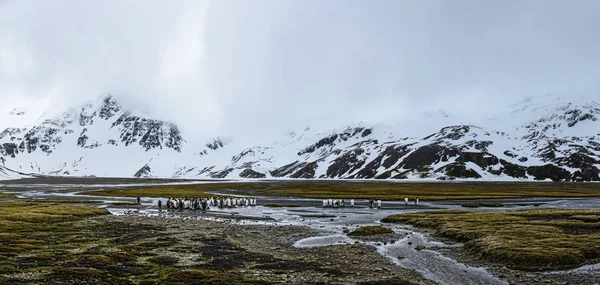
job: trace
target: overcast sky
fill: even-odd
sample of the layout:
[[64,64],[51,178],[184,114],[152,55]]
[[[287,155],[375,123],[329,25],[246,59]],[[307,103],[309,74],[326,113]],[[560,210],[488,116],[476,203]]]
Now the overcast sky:
[[197,135],[242,134],[250,138],[308,124],[334,125],[359,121],[381,121],[401,118],[428,109],[445,108],[451,112],[476,116],[507,102],[517,101],[524,97],[552,92],[599,92],[600,85],[600,1],[532,0],[414,0],[308,0],[124,1],[0,0],[0,103],[14,105],[59,103],[67,105],[109,92],[130,104],[137,104],[160,118],[177,122],[185,133]]

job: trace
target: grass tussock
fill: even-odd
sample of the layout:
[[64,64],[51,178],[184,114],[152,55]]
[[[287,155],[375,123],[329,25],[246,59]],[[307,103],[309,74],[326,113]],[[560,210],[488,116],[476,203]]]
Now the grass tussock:
[[403,198],[427,200],[485,199],[502,198],[555,197],[600,197],[600,185],[594,184],[548,183],[528,183],[520,182],[516,183],[504,182],[500,183],[490,182],[456,183],[443,182],[435,183],[403,183],[379,181],[352,182],[338,181],[266,181],[264,182],[232,183],[213,183],[182,185],[171,185],[140,187],[129,187],[96,191],[85,191],[80,194],[102,196],[137,197],[194,197],[211,196],[206,192],[232,191],[238,194],[313,198],[352,199],[359,199],[404,200]]
[[93,207],[45,204],[29,202],[0,202],[0,235],[8,234],[51,227],[53,223],[78,220],[84,218],[105,214],[109,214],[107,210]]
[[395,232],[394,231],[386,227],[380,226],[362,226],[364,227],[359,227],[353,231],[347,234],[349,236],[368,236],[386,234],[392,234]]
[[600,222],[594,219],[600,214],[599,210],[534,209],[536,210],[482,212],[460,211],[444,211],[413,213],[393,215],[381,221],[391,223],[407,223],[415,226],[435,229],[437,235],[464,243],[465,249],[487,260],[503,263],[512,268],[532,270],[562,269],[580,266],[591,260],[600,258]]
[[0,193],[0,199],[13,199],[17,198],[17,194],[7,193]]

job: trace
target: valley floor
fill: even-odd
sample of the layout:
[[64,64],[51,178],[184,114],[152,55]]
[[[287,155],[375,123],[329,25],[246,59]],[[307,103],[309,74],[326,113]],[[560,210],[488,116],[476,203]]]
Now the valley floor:
[[[489,256],[502,251],[485,251],[486,243],[477,251],[463,237],[475,232],[490,235],[509,227],[515,232],[505,232],[508,237],[519,236],[520,229],[511,228],[514,210],[543,212],[542,218],[526,218],[528,224],[541,229],[527,228],[524,241],[542,239],[544,234],[570,242],[584,240],[594,247],[600,246],[598,235],[600,212],[599,186],[595,184],[511,183],[400,183],[324,181],[267,181],[252,183],[224,181],[209,184],[186,181],[145,181],[124,179],[62,180],[12,181],[0,187],[0,284],[177,284],[186,279],[186,284],[518,284],[594,284],[600,282],[600,270],[597,257],[566,253],[577,266],[572,269],[550,262],[545,270],[525,270]],[[220,195],[250,195],[259,199],[257,207],[212,208],[205,213],[190,210],[174,211],[157,208],[157,201],[169,197]],[[340,190],[340,197],[356,198],[356,208],[323,208],[321,199],[297,197],[298,189],[307,189],[307,196],[317,195],[319,189],[332,196],[334,188]],[[394,233],[362,237],[345,235],[363,226],[383,226],[391,229]],[[425,198],[417,205],[391,200],[414,191],[431,191],[430,199]],[[382,209],[371,209],[364,198],[375,194],[382,189],[380,199],[385,199]],[[526,189],[536,194],[544,190],[573,198],[527,196]],[[430,221],[449,223],[444,228],[456,228],[458,231],[440,232],[440,226]],[[470,199],[473,192],[502,199]],[[563,227],[575,230],[567,235],[556,236]],[[391,216],[398,218],[388,224],[379,221]],[[442,192],[456,199],[436,199]],[[141,205],[134,204],[137,196],[142,198]],[[504,195],[502,189],[511,194]]]

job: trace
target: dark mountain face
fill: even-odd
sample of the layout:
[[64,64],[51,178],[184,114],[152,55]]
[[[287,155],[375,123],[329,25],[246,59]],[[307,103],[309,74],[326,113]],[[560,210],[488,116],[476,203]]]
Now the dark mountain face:
[[184,143],[183,139],[176,125],[158,120],[146,118],[134,115],[129,111],[123,110],[113,97],[108,96],[96,104],[87,104],[79,109],[71,110],[53,118],[46,119],[39,124],[29,128],[17,129],[7,129],[0,133],[0,155],[13,158],[21,154],[28,154],[39,152],[49,155],[61,145],[72,146],[83,148],[98,148],[104,145],[116,145],[123,144],[127,146],[140,147],[146,150],[167,148],[180,152]]

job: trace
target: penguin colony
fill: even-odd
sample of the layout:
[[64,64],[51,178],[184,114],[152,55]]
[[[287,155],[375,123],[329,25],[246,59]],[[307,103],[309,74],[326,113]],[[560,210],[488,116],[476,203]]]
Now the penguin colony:
[[[169,197],[165,205],[168,210],[176,210],[183,211],[184,209],[199,210],[206,211],[211,207],[226,208],[243,207],[256,206],[256,198],[242,198],[228,197],[224,197],[196,198],[179,198]],[[158,202],[158,207],[162,209],[163,205],[161,199]]]

